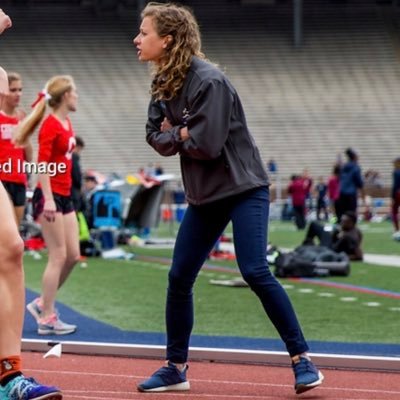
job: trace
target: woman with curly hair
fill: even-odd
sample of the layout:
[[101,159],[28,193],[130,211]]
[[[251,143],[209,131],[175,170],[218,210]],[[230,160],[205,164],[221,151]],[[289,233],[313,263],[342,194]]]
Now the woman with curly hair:
[[260,300],[266,312],[281,336],[291,357],[295,376],[295,389],[298,394],[322,384],[323,377],[307,356],[308,347],[287,294],[269,270],[266,258],[269,203],[269,182],[259,152],[249,131],[238,94],[225,75],[213,64],[206,60],[202,52],[199,28],[195,18],[188,8],[168,3],[149,3],[143,10],[140,31],[134,40],[139,60],[153,63],[153,75],[146,133],[147,142],[161,155],[168,156],[179,154],[186,198],[189,204],[177,236],[169,278],[166,309],[167,341],[166,364],[138,386],[139,391],[149,392],[156,391],[189,390],[190,386],[186,378],[189,341],[194,321],[192,289],[196,278],[209,253],[229,222],[232,222],[235,248],[238,264],[243,277]]

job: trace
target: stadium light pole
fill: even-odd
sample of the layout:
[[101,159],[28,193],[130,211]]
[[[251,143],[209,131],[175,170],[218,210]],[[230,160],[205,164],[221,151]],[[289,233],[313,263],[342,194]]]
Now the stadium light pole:
[[294,34],[294,43],[295,47],[299,47],[302,45],[303,39],[303,0],[293,0],[294,2],[293,16]]

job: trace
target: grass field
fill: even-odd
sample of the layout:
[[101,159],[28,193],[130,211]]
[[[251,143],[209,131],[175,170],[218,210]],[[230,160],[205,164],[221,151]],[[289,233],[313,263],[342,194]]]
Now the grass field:
[[[168,265],[162,259],[171,257],[172,249],[152,249],[136,247],[129,249],[137,255],[134,260],[108,260],[93,258],[88,260],[88,268],[77,267],[66,285],[60,291],[58,300],[82,313],[126,330],[164,332],[164,308]],[[381,296],[285,280],[281,280],[292,301],[308,340],[327,340],[331,341],[397,343],[400,312],[400,300]],[[229,273],[220,274],[203,268],[195,287],[195,302],[196,318],[194,334],[278,338],[277,333],[265,315],[257,298],[248,288],[234,288],[210,285],[209,279],[224,279],[236,276]],[[392,291],[400,293],[399,268],[379,266],[358,262],[353,264],[350,277],[330,277],[325,280]],[[361,225],[364,235],[364,251],[370,253],[400,255],[400,243],[391,240],[391,225],[387,222],[377,224]],[[281,247],[294,247],[300,243],[305,233],[294,230],[293,224],[273,221],[270,227],[270,242]],[[40,292],[40,281],[46,259],[45,251],[41,260],[35,260],[29,255],[25,255],[26,286]],[[162,225],[157,232],[160,237],[172,234],[171,226]],[[212,264],[225,266],[237,270],[234,262],[213,262]],[[143,261],[144,256],[160,257],[160,261]]]

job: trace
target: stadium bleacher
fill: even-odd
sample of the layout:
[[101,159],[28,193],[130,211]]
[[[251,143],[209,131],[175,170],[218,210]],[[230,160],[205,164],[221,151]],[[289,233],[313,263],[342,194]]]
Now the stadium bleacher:
[[[399,155],[397,140],[400,117],[398,110],[400,67],[398,31],[394,28],[399,20],[399,8],[377,4],[374,0],[351,0],[341,3],[313,0],[304,2],[304,40],[302,48],[294,48],[292,41],[292,7],[290,1],[267,4],[224,0],[218,1],[190,1],[202,27],[204,50],[209,57],[223,68],[240,93],[250,126],[266,162],[272,157],[277,161],[280,174],[283,180],[305,168],[314,176],[328,176],[339,152],[351,145],[359,151],[362,168],[379,170],[386,185],[390,185],[391,160]],[[147,66],[138,62],[132,40],[138,30],[138,14],[135,7],[124,12],[97,15],[77,2],[53,4],[33,0],[30,5],[4,5],[14,21],[13,34],[3,35],[1,46],[1,62],[6,69],[19,71],[24,79],[25,92],[23,102],[26,110],[49,77],[61,73],[75,76],[80,95],[79,111],[72,117],[76,133],[84,137],[87,145],[82,158],[83,166],[105,173],[116,172],[122,175],[133,173],[150,162],[160,162],[166,171],[179,175],[179,161],[177,157],[161,158],[144,141],[144,127],[149,96],[149,72]]]

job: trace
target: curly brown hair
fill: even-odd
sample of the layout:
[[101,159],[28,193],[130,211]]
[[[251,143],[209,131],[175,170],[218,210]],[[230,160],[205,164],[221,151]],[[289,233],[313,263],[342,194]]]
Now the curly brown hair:
[[154,76],[151,89],[151,93],[157,100],[170,100],[176,96],[182,87],[191,63],[192,55],[205,59],[205,55],[201,51],[201,40],[199,26],[192,12],[188,7],[179,5],[172,3],[164,3],[150,2],[143,10],[141,14],[142,19],[146,17],[152,18],[157,33],[161,38],[169,35],[173,38],[160,63],[154,66],[153,72]]

